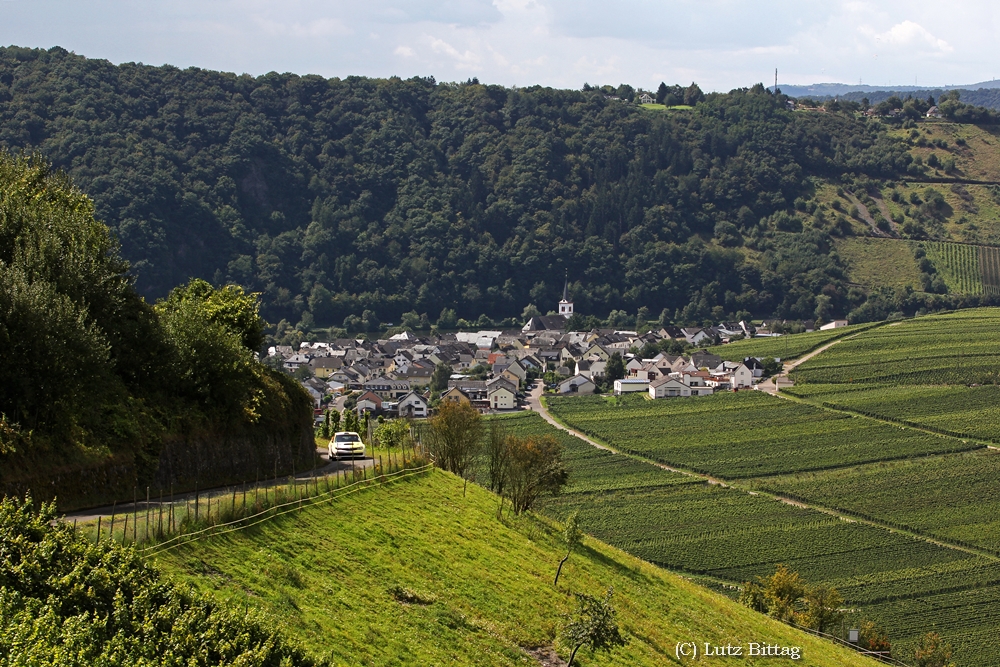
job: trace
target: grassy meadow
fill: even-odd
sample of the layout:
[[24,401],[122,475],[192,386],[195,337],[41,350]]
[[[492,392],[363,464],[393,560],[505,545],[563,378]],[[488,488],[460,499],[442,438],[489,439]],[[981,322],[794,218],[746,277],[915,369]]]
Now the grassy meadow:
[[[177,578],[216,596],[256,608],[313,652],[339,665],[522,665],[539,664],[526,651],[553,646],[565,657],[569,652],[559,639],[561,627],[574,605],[573,591],[601,595],[610,585],[627,646],[594,655],[584,648],[578,657],[584,665],[661,665],[674,661],[674,644],[692,639],[722,644],[763,640],[802,646],[809,665],[874,665],[865,658],[752,612],[713,592],[590,538],[568,561],[557,589],[551,582],[563,552],[559,525],[539,515],[497,520],[495,496],[446,473],[435,471],[396,484],[374,488],[326,506],[314,506],[244,531],[213,537],[158,556],[156,563]],[[780,658],[746,658],[726,660],[734,665],[779,665]]]

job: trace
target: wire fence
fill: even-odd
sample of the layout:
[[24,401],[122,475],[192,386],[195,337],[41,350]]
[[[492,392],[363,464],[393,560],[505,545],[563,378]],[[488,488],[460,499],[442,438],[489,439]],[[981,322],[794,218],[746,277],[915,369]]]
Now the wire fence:
[[302,508],[348,496],[365,489],[426,472],[434,465],[426,452],[417,445],[408,451],[388,451],[374,458],[370,465],[362,465],[300,479],[290,478],[283,484],[271,481],[232,487],[214,495],[197,494],[179,501],[172,498],[156,500],[148,497],[140,510],[140,502],[133,503],[129,511],[119,513],[113,508],[110,517],[104,516],[76,527],[95,542],[108,541],[133,545],[144,555],[155,555],[195,540],[250,527]]
[[849,648],[861,654],[887,664],[894,665],[898,667],[912,667],[910,665],[892,657],[889,651],[873,651],[865,649],[840,637],[802,626],[794,625],[793,626],[805,632],[831,641],[835,643]]

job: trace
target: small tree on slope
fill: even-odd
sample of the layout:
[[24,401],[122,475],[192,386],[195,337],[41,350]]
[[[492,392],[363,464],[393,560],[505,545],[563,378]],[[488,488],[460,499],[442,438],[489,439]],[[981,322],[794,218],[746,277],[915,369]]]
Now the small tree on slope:
[[577,651],[586,644],[594,651],[611,649],[620,646],[624,646],[627,642],[621,635],[616,618],[616,611],[610,604],[614,588],[609,588],[603,599],[579,593],[575,594],[578,606],[577,611],[572,620],[564,629],[564,638],[573,648],[567,667],[572,667]]

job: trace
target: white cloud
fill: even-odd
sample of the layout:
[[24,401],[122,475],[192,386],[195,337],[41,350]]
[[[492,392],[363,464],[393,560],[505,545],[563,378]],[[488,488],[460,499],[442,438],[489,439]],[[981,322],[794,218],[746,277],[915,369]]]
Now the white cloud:
[[893,26],[887,31],[872,35],[877,42],[895,47],[911,47],[923,43],[942,53],[949,53],[955,50],[947,41],[937,38],[921,25],[910,20],[905,20]]
[[463,66],[474,66],[479,64],[481,60],[479,55],[469,50],[461,52],[449,43],[440,38],[428,37],[431,49],[434,53],[446,55],[457,63]]
[[414,50],[408,46],[400,45],[395,49],[394,54],[407,58],[412,58],[415,54]]

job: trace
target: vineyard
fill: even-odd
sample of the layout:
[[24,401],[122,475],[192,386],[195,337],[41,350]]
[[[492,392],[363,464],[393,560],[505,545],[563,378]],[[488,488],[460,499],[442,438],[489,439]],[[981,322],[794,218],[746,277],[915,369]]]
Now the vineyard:
[[872,328],[882,323],[854,325],[835,329],[788,335],[770,338],[755,338],[736,341],[720,347],[715,347],[710,350],[726,360],[741,361],[747,357],[793,359],[800,357],[834,340]]
[[577,510],[582,527],[590,534],[662,567],[737,584],[760,574],[769,574],[778,562],[786,563],[810,581],[835,585],[852,607],[861,609],[857,617],[872,618],[887,628],[901,653],[929,627],[937,627],[959,650],[963,666],[976,667],[996,664],[997,654],[987,637],[1000,621],[1000,566],[996,562],[862,524],[846,522],[824,514],[742,491],[708,484],[624,456],[597,449],[550,427],[535,414],[513,417],[520,434],[551,434],[565,439],[570,482],[564,494],[546,501],[542,511],[562,520]]
[[993,247],[981,246],[978,250],[979,265],[981,270],[984,293],[990,295],[995,296],[1000,295],[1000,248]]
[[670,472],[630,457],[595,448],[562,430],[554,429],[535,413],[528,412],[507,416],[491,418],[504,426],[507,433],[519,437],[552,435],[565,446],[564,460],[571,473],[566,493],[587,493],[617,490],[629,490],[670,485],[700,483],[700,478]]
[[[997,481],[1000,477],[1000,453],[978,453],[971,455],[951,456],[767,479],[760,483],[760,488],[836,509],[919,533],[986,550],[1000,557],[1000,498],[996,493]],[[900,488],[906,488],[906,503],[900,503]]]
[[973,438],[1000,444],[1000,387],[992,385],[974,387],[958,386],[896,386],[874,385],[818,385],[802,384],[784,391],[790,394],[835,409],[844,409],[860,414],[929,430],[959,438]]
[[553,413],[578,430],[609,444],[615,449],[707,475],[735,479],[830,468],[971,449],[979,445],[843,415],[809,405],[783,400],[756,391],[736,394],[726,393],[695,399],[651,401],[636,395],[613,400],[599,397],[556,398],[548,400]]
[[944,281],[949,292],[964,294],[984,294],[983,284],[979,261],[978,248],[974,246],[943,242],[929,242],[922,243],[928,258]]
[[946,384],[1000,384],[1000,338],[995,334],[1000,328],[1000,308],[980,308],[918,318],[864,332],[860,336],[843,341],[797,368],[792,377],[797,383],[863,383],[939,385]]
[[[630,455],[733,481],[740,489],[686,480],[681,476],[566,440],[571,482],[565,494],[547,501],[543,511],[561,518],[576,510],[586,531],[654,563],[715,581],[737,583],[786,563],[808,580],[836,586],[852,609],[886,626],[900,656],[927,629],[935,629],[955,645],[958,664],[975,667],[1000,664],[996,635],[1000,622],[1000,502],[995,491],[1000,472],[1000,455],[986,451],[982,441],[1000,441],[1000,309],[981,309],[924,317],[874,328],[839,343],[796,369],[796,385],[786,392],[806,401],[785,400],[753,392],[671,401],[651,401],[638,396],[549,398],[550,411],[571,426]],[[771,494],[838,510],[867,523],[843,520],[822,512],[774,500]],[[530,428],[549,428],[538,419]],[[929,542],[940,539],[955,549]],[[779,338],[766,345],[785,345]]]

